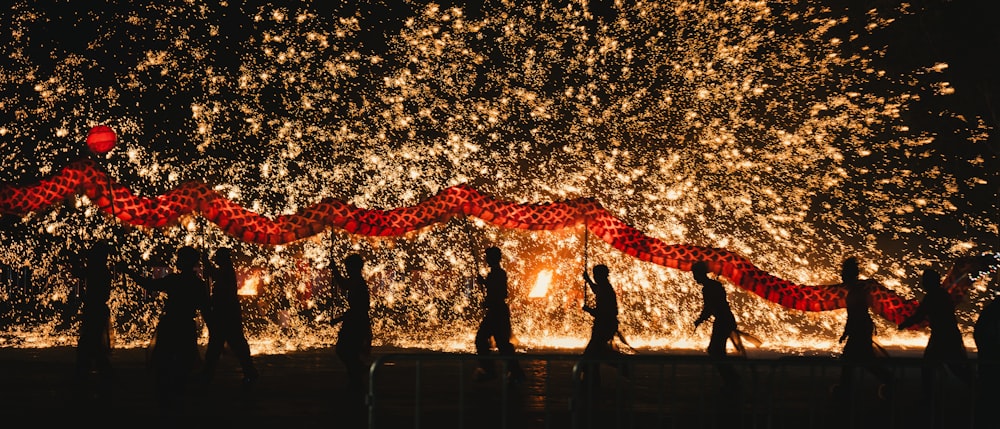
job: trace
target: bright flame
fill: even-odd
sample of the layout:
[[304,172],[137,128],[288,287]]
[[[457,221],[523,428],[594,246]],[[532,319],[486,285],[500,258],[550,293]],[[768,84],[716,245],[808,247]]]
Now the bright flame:
[[242,284],[237,293],[242,296],[254,296],[258,294],[258,287],[260,283],[260,277],[256,273],[245,278]]
[[538,274],[534,285],[529,294],[529,298],[541,298],[546,296],[553,275],[552,270],[546,269],[542,269]]

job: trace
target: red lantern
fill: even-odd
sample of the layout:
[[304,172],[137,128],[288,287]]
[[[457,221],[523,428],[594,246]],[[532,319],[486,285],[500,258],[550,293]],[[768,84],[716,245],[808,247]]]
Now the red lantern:
[[97,154],[103,154],[108,152],[114,147],[117,137],[115,133],[110,127],[102,125],[92,127],[89,133],[86,142],[90,150]]

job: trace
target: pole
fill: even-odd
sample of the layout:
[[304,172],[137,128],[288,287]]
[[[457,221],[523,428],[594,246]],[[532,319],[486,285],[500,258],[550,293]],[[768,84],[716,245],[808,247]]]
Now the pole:
[[471,221],[467,220],[467,224],[465,229],[469,243],[470,251],[472,258],[474,266],[474,275],[472,281],[472,285],[475,286],[475,282],[479,273],[479,267],[478,260],[475,247],[474,240],[471,228]]
[[[109,247],[114,250],[114,254],[118,257],[117,239],[117,235],[115,231],[115,225],[117,221],[115,206],[115,194],[112,180],[109,174],[105,172],[105,179],[107,183],[107,190],[109,194],[109,199],[112,218],[112,222],[110,226],[111,240]],[[113,290],[116,277],[116,263],[111,263],[111,252],[109,252],[109,257],[107,262],[110,266],[109,268],[111,281],[109,286]]]
[[[585,216],[584,223],[585,236],[584,243],[584,264],[583,268],[584,274],[587,274],[589,263],[588,259],[589,255],[589,233],[588,220]],[[587,293],[587,285],[585,280],[583,283],[583,304],[586,305]]]
[[464,219],[466,224],[463,228],[467,236],[470,254],[472,258],[474,269],[467,288],[464,292],[466,298],[470,304],[474,303],[481,304],[481,301],[475,299],[478,285],[479,268],[474,239],[472,232],[472,225],[466,214]]
[[[207,225],[203,224],[199,221],[199,216],[195,215],[195,221],[199,223],[197,226],[200,231],[201,249],[204,261],[208,264],[215,264],[210,258],[208,254],[207,239],[206,240],[207,230]],[[209,296],[211,296],[214,287],[214,283],[211,275],[207,275],[212,271],[207,266],[203,266],[202,270]],[[213,265],[214,269],[219,267]]]

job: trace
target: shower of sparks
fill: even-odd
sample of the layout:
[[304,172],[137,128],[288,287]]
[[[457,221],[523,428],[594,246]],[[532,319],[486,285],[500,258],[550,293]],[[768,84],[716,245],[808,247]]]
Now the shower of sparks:
[[[803,284],[839,283],[838,262],[849,253],[867,261],[864,272],[909,298],[919,270],[930,265],[946,272],[952,258],[997,249],[996,155],[984,148],[988,129],[981,118],[957,117],[945,107],[934,113],[961,126],[944,135],[916,129],[912,107],[923,100],[954,97],[947,64],[934,61],[901,71],[886,65],[884,35],[919,12],[902,7],[848,14],[823,2],[701,1],[639,2],[488,2],[470,9],[413,1],[339,6],[187,2],[127,3],[92,10],[88,2],[21,1],[6,11],[0,43],[0,182],[31,184],[85,153],[85,132],[98,123],[115,128],[120,142],[99,161],[113,176],[140,195],[157,195],[188,180],[204,180],[229,199],[266,216],[289,214],[329,196],[369,209],[410,206],[446,187],[464,182],[504,200],[534,203],[589,196],[635,227],[666,242],[729,248],[775,275]],[[170,265],[170,253],[180,245],[233,248],[242,272],[251,341],[255,352],[288,350],[331,344],[336,334],[327,321],[343,312],[347,299],[330,284],[329,265],[356,251],[363,254],[372,291],[375,344],[470,350],[483,295],[472,279],[486,269],[481,250],[494,245],[503,249],[518,347],[581,347],[591,320],[579,309],[583,301],[584,239],[582,228],[551,232],[509,231],[459,219],[400,239],[367,239],[333,231],[273,249],[239,242],[195,216],[163,230],[130,229],[101,215],[85,197],[53,210],[2,220],[0,261],[9,267],[1,284],[0,346],[30,347],[74,342],[78,298],[67,267],[73,255],[95,239],[112,238],[118,247],[116,262],[147,270]],[[701,349],[707,342],[708,328],[692,329],[702,298],[689,273],[637,261],[593,239],[587,260],[608,265],[620,301],[622,329],[636,347]],[[844,311],[806,314],[777,306],[727,285],[739,325],[776,350],[837,350]],[[125,346],[146,344],[162,302],[121,277],[111,298],[117,342]],[[967,332],[988,295],[985,276],[959,315]],[[882,344],[922,344],[925,336],[881,326]],[[544,297],[527,299],[534,275],[544,266],[552,280]]]
[[529,298],[542,298],[546,296],[552,279],[552,271],[547,269],[539,271],[535,281],[528,295]]

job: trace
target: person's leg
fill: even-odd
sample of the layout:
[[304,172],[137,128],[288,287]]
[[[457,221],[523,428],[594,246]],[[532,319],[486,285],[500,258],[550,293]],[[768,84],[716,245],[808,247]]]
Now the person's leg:
[[[504,317],[499,317],[497,323],[498,325],[494,335],[494,339],[499,353],[503,356],[513,357],[515,354],[515,349],[511,341],[512,330],[510,322],[509,314],[505,314]],[[519,381],[524,379],[524,374],[517,359],[511,358],[507,362],[509,372],[512,378]]]
[[345,366],[348,381],[347,386],[347,391],[352,394],[363,392],[364,376],[364,364],[361,358],[359,349],[354,345],[345,342],[341,342],[337,344],[336,354]]
[[81,381],[87,379],[91,366],[91,347],[84,334],[81,334],[76,350],[76,358],[75,365],[77,378]]
[[216,366],[223,350],[225,341],[221,328],[216,328],[216,332],[210,332],[209,336],[209,340],[206,347],[204,367],[202,371],[202,381],[209,382],[213,379]]
[[114,375],[111,359],[112,348],[111,343],[110,320],[101,325],[100,343],[94,344],[94,351],[93,359],[100,378],[100,389],[102,394],[106,396],[111,394],[113,385]]
[[845,363],[843,364],[841,373],[839,386],[842,388],[849,388],[852,384],[854,372],[854,366],[849,360],[845,359]]
[[[713,326],[708,352],[709,356],[719,360],[723,360],[727,358],[726,347],[730,331],[728,328],[720,326]],[[721,362],[717,364],[717,368],[726,386],[730,388],[739,386],[740,382],[740,378],[738,374],[731,364]]]
[[364,389],[365,365],[359,353],[355,353],[345,360],[348,370],[349,381],[348,386],[349,391],[363,395],[364,393]]
[[95,330],[91,319],[88,315],[84,315],[80,328],[80,332],[76,350],[76,374],[79,379],[87,379],[96,353],[98,348],[97,338],[95,335]]
[[584,388],[593,388],[600,385],[600,372],[599,363],[589,361],[599,356],[599,348],[597,344],[596,330],[592,330],[591,337],[583,352],[582,357],[584,361],[581,365],[579,372],[580,379],[584,384]]
[[882,365],[873,362],[867,366],[868,371],[874,375],[881,383],[886,384],[890,384],[893,380],[893,376],[892,371],[888,368]]
[[976,378],[974,370],[969,361],[968,356],[964,347],[960,342],[952,350],[947,363],[948,369],[958,378],[964,383],[970,387],[975,385]]
[[[493,335],[491,324],[491,318],[489,312],[481,322],[475,338],[476,355],[483,356],[489,355],[491,348],[490,340]],[[484,374],[484,377],[495,377],[496,371],[494,362],[488,359],[481,359],[479,362],[479,367]]]
[[241,329],[233,331],[227,340],[231,350],[239,360],[245,380],[250,381],[255,380],[259,375],[252,358],[250,348],[248,342]]
[[929,362],[925,362],[921,369],[921,379],[922,393],[925,399],[930,400],[934,398],[934,389],[937,373],[936,363]]

